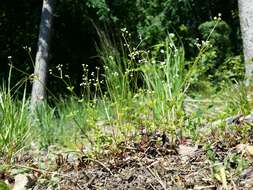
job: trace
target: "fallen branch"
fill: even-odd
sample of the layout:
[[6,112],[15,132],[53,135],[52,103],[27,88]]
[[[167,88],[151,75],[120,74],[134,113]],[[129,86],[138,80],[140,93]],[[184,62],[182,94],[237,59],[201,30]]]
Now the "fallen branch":
[[251,125],[253,124],[253,113],[250,114],[245,116],[242,114],[240,114],[228,117],[224,119],[221,119],[208,123],[202,127],[201,127],[200,131],[202,129],[210,128],[218,126],[223,123],[227,124],[228,125],[239,125],[245,123]]

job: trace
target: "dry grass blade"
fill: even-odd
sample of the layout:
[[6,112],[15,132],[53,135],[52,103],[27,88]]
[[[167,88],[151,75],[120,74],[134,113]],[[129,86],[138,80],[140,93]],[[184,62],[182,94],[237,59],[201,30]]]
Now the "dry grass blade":
[[166,185],[161,179],[157,172],[155,172],[150,168],[149,167],[145,169],[149,170],[148,171],[154,178],[158,183],[159,181],[159,183],[163,188],[164,190],[168,189],[166,187]]
[[211,185],[207,186],[195,186],[194,189],[197,190],[210,189],[216,188],[215,187],[215,185]]
[[105,165],[101,162],[97,160],[89,158],[86,158],[85,160],[94,162],[100,165],[101,166],[112,175],[113,175],[112,171]]

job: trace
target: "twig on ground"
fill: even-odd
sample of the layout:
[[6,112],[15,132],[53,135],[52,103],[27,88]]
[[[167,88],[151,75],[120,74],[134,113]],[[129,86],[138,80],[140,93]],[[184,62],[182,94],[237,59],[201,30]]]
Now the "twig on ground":
[[89,187],[97,177],[97,175],[95,175],[91,178],[90,179],[85,185],[85,187]]
[[216,166],[223,165],[223,163],[217,163],[215,164],[214,164],[210,166],[204,167],[200,169],[196,172],[191,173],[185,176],[187,177],[187,178],[193,175],[198,174],[200,173],[198,172],[208,169],[210,169]]
[[105,169],[112,175],[113,175],[112,171],[106,166],[101,162],[97,160],[90,158],[84,158],[88,161],[91,161],[96,163],[103,167]]
[[149,172],[154,178],[155,180],[156,178],[156,181],[160,183],[160,184],[163,188],[164,190],[168,189],[166,187],[166,184],[164,184],[160,177],[156,172],[155,174],[153,170],[152,172],[152,169],[148,167],[149,168],[146,168]]
[[230,179],[234,190],[238,190],[238,189],[233,179],[233,177],[230,173]]

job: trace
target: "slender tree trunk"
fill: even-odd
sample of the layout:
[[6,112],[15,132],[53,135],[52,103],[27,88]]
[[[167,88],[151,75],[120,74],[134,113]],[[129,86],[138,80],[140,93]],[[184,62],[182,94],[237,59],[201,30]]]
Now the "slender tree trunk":
[[47,67],[49,59],[49,51],[51,35],[52,31],[53,9],[53,1],[55,0],[43,0],[43,4],[42,9],[40,27],[38,43],[38,48],[35,61],[34,76],[31,99],[31,108],[33,109],[36,105],[38,102],[42,102],[45,98],[46,94],[46,85],[47,71]]
[[252,61],[253,55],[253,0],[238,0],[238,4],[239,10],[240,20],[241,32],[243,41],[243,45],[244,59],[246,64],[245,68],[246,78],[246,83],[248,86],[251,80],[252,82],[253,76],[252,70],[253,72],[253,59]]

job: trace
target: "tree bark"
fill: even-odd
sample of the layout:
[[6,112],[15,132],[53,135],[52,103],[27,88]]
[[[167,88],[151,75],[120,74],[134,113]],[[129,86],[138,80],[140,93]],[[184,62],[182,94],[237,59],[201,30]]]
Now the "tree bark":
[[37,103],[41,102],[45,99],[46,93],[46,85],[47,71],[47,67],[49,59],[49,52],[51,35],[52,31],[53,11],[53,1],[55,0],[43,0],[42,11],[41,16],[40,27],[38,43],[38,48],[35,61],[34,76],[34,78],[32,88],[31,103],[31,107],[34,108],[35,107]]
[[240,19],[241,32],[243,41],[243,48],[245,64],[245,68],[246,84],[249,85],[250,81],[252,81],[253,62],[252,57],[253,59],[253,1],[251,0],[238,0],[239,13]]

